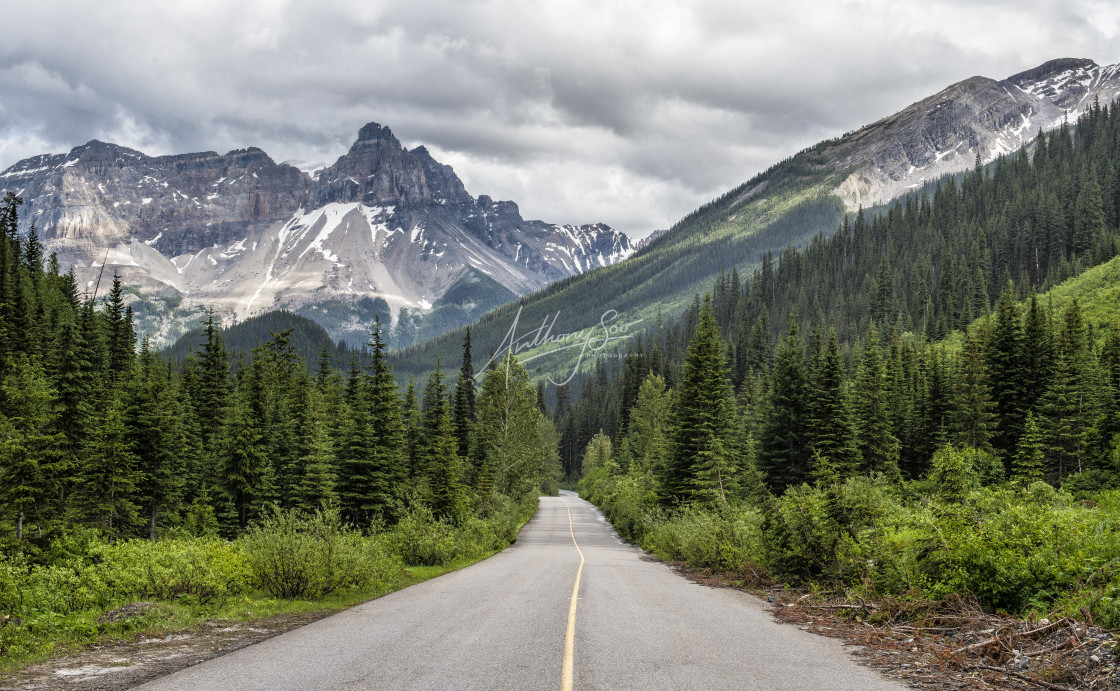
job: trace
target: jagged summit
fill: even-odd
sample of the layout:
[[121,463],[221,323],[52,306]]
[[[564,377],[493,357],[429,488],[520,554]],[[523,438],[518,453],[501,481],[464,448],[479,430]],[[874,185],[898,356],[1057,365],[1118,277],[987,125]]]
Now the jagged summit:
[[381,125],[375,122],[370,122],[362,127],[359,131],[356,144],[361,142],[385,140],[397,141],[389,127]]

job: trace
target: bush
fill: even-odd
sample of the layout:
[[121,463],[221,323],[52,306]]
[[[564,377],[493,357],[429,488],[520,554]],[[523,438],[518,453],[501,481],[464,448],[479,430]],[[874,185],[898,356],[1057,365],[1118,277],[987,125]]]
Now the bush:
[[667,520],[656,524],[642,541],[642,546],[663,559],[683,562],[694,567],[738,572],[746,563],[761,562],[761,547],[760,518],[757,512],[751,509],[726,507],[718,511],[707,511],[690,507],[681,510]]
[[273,596],[288,599],[315,599],[345,587],[360,587],[385,577],[396,565],[376,539],[363,537],[359,531],[342,523],[337,509],[309,515],[295,510],[285,511],[277,510],[249,529],[238,541],[247,556],[248,563],[258,583]]
[[393,529],[385,535],[386,544],[392,552],[401,558],[405,564],[421,566],[441,566],[449,564],[458,554],[456,532],[452,526],[435,518],[430,508],[422,504],[413,504]]
[[938,596],[967,592],[974,594],[984,606],[1015,613],[1032,606],[1046,607],[1049,602],[1067,592],[1106,561],[1102,552],[1095,512],[1078,509],[1059,509],[1032,502],[1023,502],[1014,494],[1004,491],[984,491],[975,507],[946,507],[935,520],[936,544],[926,559],[932,594]]
[[106,578],[113,590],[135,589],[134,595],[167,600],[189,597],[201,606],[246,592],[252,587],[253,576],[246,553],[239,547],[216,539],[195,539],[190,538],[154,542],[135,540],[115,545],[105,552]]

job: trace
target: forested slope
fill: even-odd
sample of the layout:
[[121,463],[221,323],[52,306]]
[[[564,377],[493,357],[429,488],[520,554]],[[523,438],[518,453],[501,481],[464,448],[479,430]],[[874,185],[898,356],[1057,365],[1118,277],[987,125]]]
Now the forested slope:
[[1114,537],[1120,516],[1120,308],[1115,299],[1118,267],[1117,176],[1120,159],[1120,108],[1099,107],[1041,141],[1033,156],[1020,152],[877,213],[864,213],[802,250],[789,248],[751,277],[724,272],[681,321],[634,342],[620,367],[601,362],[573,400],[562,390],[555,414],[565,467],[580,480],[580,491],[603,508],[622,534],[664,557],[739,574],[746,563],[786,581],[811,582],[886,607],[884,616],[904,617],[949,597],[973,598],[986,608],[1016,613],[1076,612],[1112,627],[1120,623],[1120,580],[1111,569],[1120,552]]

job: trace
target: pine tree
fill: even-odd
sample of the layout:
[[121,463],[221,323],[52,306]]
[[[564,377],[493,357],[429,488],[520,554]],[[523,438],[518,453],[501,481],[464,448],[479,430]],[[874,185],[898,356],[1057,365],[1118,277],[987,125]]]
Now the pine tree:
[[208,309],[204,330],[205,340],[199,374],[198,389],[195,399],[195,407],[199,417],[200,427],[210,447],[224,417],[230,388],[228,355],[224,345],[219,323],[215,321],[213,309]]
[[470,444],[470,430],[475,418],[475,398],[474,371],[471,353],[471,343],[470,328],[467,327],[463,344],[462,359],[454,394],[454,421],[457,437],[459,451],[464,457],[469,456]]
[[759,467],[772,491],[780,493],[807,480],[809,476],[809,432],[807,426],[809,402],[808,395],[808,382],[802,345],[798,336],[795,322],[791,319],[789,331],[779,346],[771,375],[769,404],[759,440]]
[[386,360],[380,320],[377,318],[372,336],[372,369],[369,389],[370,441],[373,458],[372,493],[368,498],[370,505],[377,517],[392,518],[392,507],[397,503],[408,477],[406,439],[405,429],[401,417],[401,404],[398,385]]
[[360,374],[352,378],[347,390],[347,404],[340,428],[336,452],[338,465],[337,490],[341,512],[344,519],[358,525],[365,525],[376,517],[377,506],[374,502],[374,495],[377,490],[375,457],[368,382]]
[[137,458],[137,500],[147,519],[149,539],[155,542],[159,517],[175,512],[185,488],[184,470],[178,442],[182,439],[177,427],[183,422],[177,401],[157,357],[150,351],[148,340],[144,339],[137,365],[137,372],[131,379],[125,411],[129,442]]
[[115,381],[128,375],[131,368],[135,344],[135,337],[131,317],[131,311],[125,306],[123,298],[123,287],[119,273],[114,272],[112,286],[105,303],[108,329],[108,365],[110,378]]
[[1019,442],[1017,452],[1011,462],[1011,479],[1015,482],[1025,485],[1043,479],[1045,462],[1045,449],[1042,434],[1032,411],[1028,413],[1023,429],[1023,434]]
[[439,437],[443,414],[449,407],[444,382],[443,373],[437,356],[435,369],[429,377],[425,390],[423,401],[418,453],[419,459],[419,476],[432,483],[435,475],[442,462],[438,454],[445,450],[439,447],[447,445]]
[[872,324],[869,330],[854,389],[854,410],[856,422],[856,443],[862,459],[862,470],[866,473],[878,473],[890,480],[901,479],[898,465],[899,451],[899,442],[893,433],[887,401],[886,374],[875,328]]
[[995,406],[991,399],[988,373],[984,362],[982,348],[982,335],[976,332],[971,332],[966,336],[960,359],[960,364],[957,378],[954,424],[958,444],[991,452],[992,448],[990,441],[995,425]]
[[4,405],[4,415],[0,415],[0,495],[6,508],[15,512],[16,540],[23,540],[25,522],[30,517],[37,518],[41,530],[43,518],[47,517],[50,500],[58,474],[56,467],[59,461],[58,443],[62,435],[57,432],[56,414],[51,403],[51,394],[48,383],[38,367],[21,359],[17,361],[11,373],[0,384]]
[[709,296],[705,296],[695,332],[689,344],[674,402],[667,465],[661,488],[663,500],[671,505],[695,502],[721,504],[738,494],[738,471],[735,462],[736,409],[730,383],[728,368]]
[[335,462],[332,443],[325,422],[317,415],[313,420],[313,440],[309,453],[300,460],[304,471],[296,490],[293,505],[306,511],[326,510],[337,502]]
[[1069,474],[1087,469],[1087,455],[1088,437],[1096,418],[1096,393],[1087,374],[1096,360],[1087,345],[1078,303],[1075,299],[1065,312],[1056,345],[1054,366],[1048,387],[1038,401],[1039,425],[1046,448],[1048,480],[1057,485]]
[[639,469],[652,471],[659,476],[665,472],[670,416],[672,409],[672,391],[667,389],[663,377],[650,373],[646,378],[639,389],[635,403],[630,412],[630,422],[626,436],[635,464]]
[[406,454],[408,466],[408,474],[412,479],[421,474],[420,449],[422,434],[422,420],[416,392],[415,381],[410,377],[402,405],[402,423],[405,429],[406,447]]
[[1095,174],[1090,173],[1087,178],[1078,195],[1074,207],[1074,221],[1073,250],[1075,254],[1080,255],[1085,253],[1092,249],[1107,230],[1105,219],[1101,189]]
[[835,330],[830,330],[828,342],[814,370],[808,400],[810,425],[808,431],[810,450],[828,459],[841,477],[848,477],[858,472],[860,465],[859,453],[855,446],[853,429],[844,388],[844,374]]
[[463,491],[460,481],[461,470],[455,431],[450,406],[446,398],[441,397],[436,413],[438,417],[435,428],[430,431],[431,439],[429,450],[431,456],[428,463],[431,498],[431,507],[434,515],[450,522],[458,524],[465,512]]
[[541,472],[548,458],[548,450],[544,448],[541,436],[543,417],[536,405],[536,397],[527,372],[512,354],[508,355],[487,371],[476,404],[476,421],[472,437],[474,441],[476,487],[484,499],[493,490],[518,499],[529,493],[539,491]]
[[1027,387],[1025,379],[1027,365],[1023,347],[1023,334],[1019,311],[1014,299],[1013,286],[1008,282],[1002,291],[991,327],[986,356],[987,368],[997,415],[996,428],[993,444],[1000,451],[1012,450],[1021,435],[1021,426],[1026,414],[1024,403]]
[[260,506],[258,501],[270,493],[272,478],[268,461],[263,452],[259,426],[245,395],[235,395],[227,408],[219,439],[218,456],[220,463],[221,482],[235,513],[238,528],[244,530]]
[[137,466],[138,460],[131,446],[124,421],[124,407],[119,395],[113,393],[95,423],[85,457],[85,462],[80,466],[74,500],[85,518],[113,539],[128,535],[138,522],[138,507],[134,500],[139,477]]

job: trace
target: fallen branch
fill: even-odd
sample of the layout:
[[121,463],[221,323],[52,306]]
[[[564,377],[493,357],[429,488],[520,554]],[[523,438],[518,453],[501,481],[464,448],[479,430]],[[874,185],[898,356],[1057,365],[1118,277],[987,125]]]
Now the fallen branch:
[[872,604],[862,605],[840,604],[841,605],[816,605],[811,604],[807,605],[800,605],[805,608],[828,610],[874,610],[878,609],[876,605]]
[[1077,689],[1063,685],[1055,684],[1015,672],[992,666],[980,664],[972,666],[976,669],[982,669],[1014,677],[1053,691],[1077,691]]
[[992,644],[1000,641],[1000,638],[997,634],[997,636],[974,643],[952,651],[953,655],[963,652],[985,647]]
[[1023,633],[1019,634],[1020,637],[1032,637],[1039,634],[1044,633],[1059,627],[1069,622],[1068,618],[1062,618],[1051,623]]

